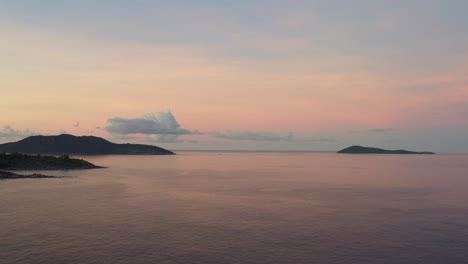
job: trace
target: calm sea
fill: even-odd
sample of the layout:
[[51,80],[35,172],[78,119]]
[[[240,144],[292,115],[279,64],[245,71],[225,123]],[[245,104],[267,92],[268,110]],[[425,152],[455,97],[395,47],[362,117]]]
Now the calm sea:
[[403,263],[413,264],[422,263],[468,263],[468,155],[352,155],[328,153],[290,153],[180,152],[175,156],[99,156],[85,157],[88,161],[110,168],[93,170],[52,172],[47,173],[73,177],[57,179],[0,180],[0,263],[207,263],[356,263],[360,264]]

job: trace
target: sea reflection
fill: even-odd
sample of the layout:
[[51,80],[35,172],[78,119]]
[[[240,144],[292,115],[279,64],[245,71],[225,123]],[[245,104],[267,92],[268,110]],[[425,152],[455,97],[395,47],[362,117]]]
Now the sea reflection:
[[175,156],[92,156],[83,158],[108,169],[52,172],[56,175],[73,176],[61,179],[32,179],[0,181],[0,262],[9,263],[463,263],[468,261],[468,222],[467,187],[468,155],[426,155],[416,156],[394,155],[342,155],[331,153],[241,153],[183,152]]

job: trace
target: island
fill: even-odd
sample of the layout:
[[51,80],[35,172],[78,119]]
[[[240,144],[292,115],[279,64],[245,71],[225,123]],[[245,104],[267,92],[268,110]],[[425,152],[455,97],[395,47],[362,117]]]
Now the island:
[[23,179],[32,178],[36,179],[41,178],[64,178],[61,176],[51,176],[35,173],[27,175],[17,174],[12,172],[4,171],[0,170],[0,180],[5,179]]
[[377,148],[359,146],[355,145],[344,149],[337,152],[337,153],[352,154],[435,154],[432,152],[418,152],[403,150],[388,150]]
[[38,154],[61,155],[65,154],[70,155],[153,155],[174,155],[174,152],[156,146],[139,144],[118,144],[110,142],[102,138],[91,136],[76,136],[65,134],[54,136],[31,136],[16,142],[0,144],[0,153],[15,153]]
[[80,169],[86,169],[103,168],[81,159],[75,159],[71,158],[67,155],[62,155],[57,157],[53,156],[31,155],[16,153],[7,154],[5,153],[0,153],[0,169],[3,170],[57,170]]
[[5,153],[0,153],[0,179],[27,178],[57,178],[57,176],[50,176],[36,173],[29,175],[16,174],[10,171],[15,170],[58,170],[81,169],[85,169],[104,168],[80,159],[73,159],[66,155],[62,155],[57,157],[53,156],[31,155],[16,153],[7,154]]

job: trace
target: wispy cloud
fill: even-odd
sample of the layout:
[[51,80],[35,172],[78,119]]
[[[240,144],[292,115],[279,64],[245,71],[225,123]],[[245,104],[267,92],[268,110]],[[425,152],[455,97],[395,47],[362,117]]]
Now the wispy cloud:
[[352,130],[351,133],[386,133],[393,132],[397,131],[397,130],[390,128],[371,128],[373,129],[356,130]]
[[182,143],[185,141],[179,138],[180,135],[162,134],[160,135],[153,135],[149,136],[147,140],[151,142],[166,143]]
[[382,133],[392,132],[396,131],[394,129],[390,128],[375,128],[373,129],[369,129],[365,131],[367,132]]
[[293,135],[294,134],[290,133],[283,135],[267,131],[262,132],[240,131],[224,131],[226,132],[215,131],[208,133],[208,134],[216,138],[220,138],[232,140],[241,140],[264,141],[289,141],[293,139]]
[[297,141],[310,142],[315,142],[328,143],[332,143],[340,141],[336,138],[330,137],[316,137],[314,138],[309,138],[297,139]]
[[0,133],[0,140],[12,140],[19,139],[38,134],[28,129],[22,130],[24,131],[13,129],[10,125],[6,125]]
[[420,94],[424,94],[438,92],[445,90],[452,89],[462,86],[468,86],[468,78],[461,76],[455,76],[455,77],[438,80],[439,79],[431,80],[427,80],[422,83],[417,83],[411,86],[406,86],[401,88],[396,92],[409,93]]
[[132,137],[127,135],[117,134],[113,134],[112,137],[109,138],[109,140],[115,140],[119,141],[124,140],[131,140],[135,138],[136,137]]

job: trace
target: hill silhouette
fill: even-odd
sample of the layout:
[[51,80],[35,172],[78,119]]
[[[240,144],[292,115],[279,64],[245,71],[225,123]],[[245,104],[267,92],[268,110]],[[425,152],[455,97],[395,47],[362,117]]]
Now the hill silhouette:
[[0,153],[17,153],[40,154],[62,154],[95,155],[105,155],[109,154],[128,155],[173,155],[174,153],[166,149],[155,146],[139,144],[118,144],[110,142],[102,138],[91,136],[76,136],[65,134],[54,136],[32,136],[16,142],[0,144]]
[[418,152],[403,150],[388,150],[377,148],[366,147],[360,146],[352,146],[347,148],[346,148],[337,152],[337,153],[354,154],[435,154],[432,152]]

